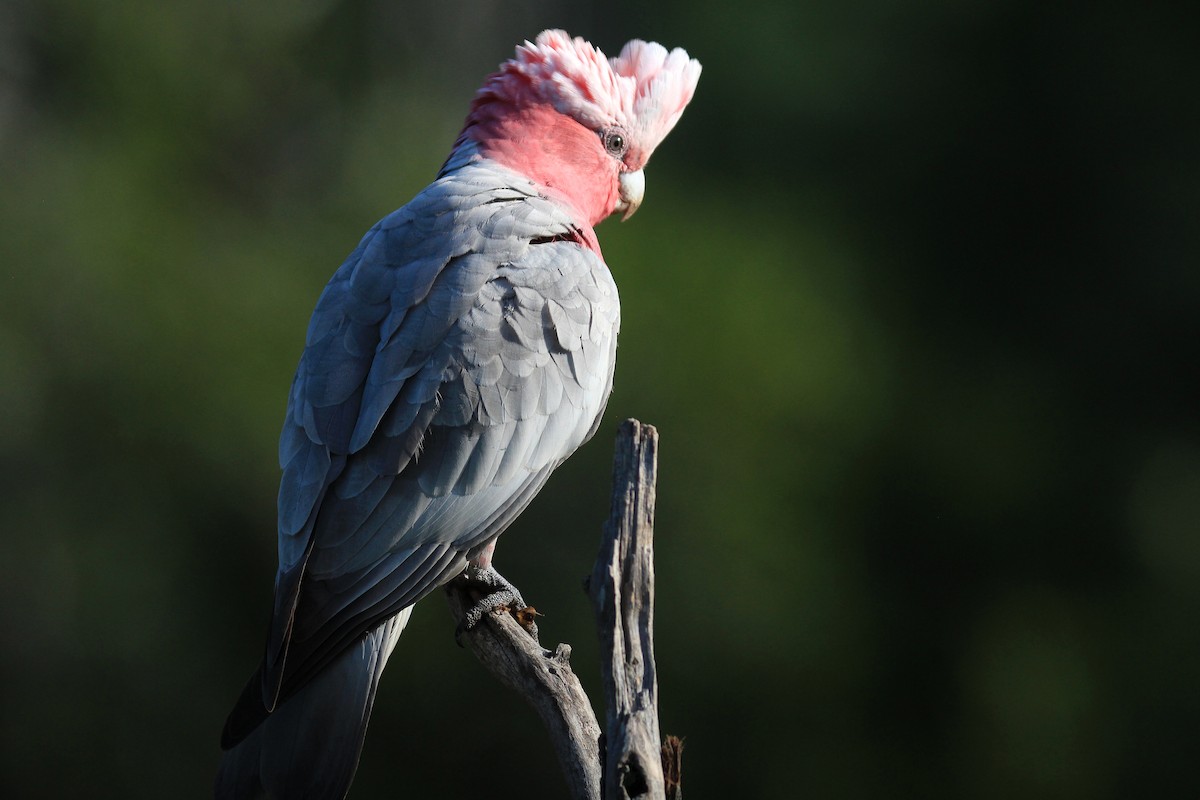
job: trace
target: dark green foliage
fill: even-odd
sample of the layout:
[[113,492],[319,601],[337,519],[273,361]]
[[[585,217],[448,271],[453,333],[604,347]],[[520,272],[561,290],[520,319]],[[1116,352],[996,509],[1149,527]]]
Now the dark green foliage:
[[[433,4],[422,12],[383,2],[194,3],[12,3],[0,12],[0,598],[0,794],[21,798],[206,796],[223,718],[261,653],[274,563],[275,440],[308,316],[324,282],[371,224],[426,184],[448,152],[475,88],[520,39],[559,23],[615,52],[630,35],[687,47],[706,67],[694,103],[649,167],[646,203],[630,224],[605,223],[599,235],[622,292],[624,322],[615,392],[601,436],[561,470],[499,546],[497,565],[544,614],[543,637],[575,644],[575,668],[598,691],[591,614],[578,583],[590,569],[605,508],[612,433],[626,415],[657,425],[662,436],[658,520],[658,651],[664,731],[687,737],[684,777],[689,797],[1100,798],[1195,795],[1192,755],[1200,706],[1200,253],[1196,25],[1167,8],[997,3],[741,4],[608,4],[572,14],[535,3],[507,16],[485,4]],[[479,797],[464,776],[487,781],[486,796],[557,796],[562,786],[536,718],[452,644],[453,623],[436,595],[419,608],[387,671],[353,797]]]

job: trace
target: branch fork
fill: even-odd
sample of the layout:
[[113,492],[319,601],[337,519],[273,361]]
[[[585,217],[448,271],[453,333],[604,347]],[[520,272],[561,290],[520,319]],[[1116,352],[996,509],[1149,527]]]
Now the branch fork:
[[[463,640],[476,656],[501,682],[518,692],[535,708],[546,726],[574,800],[681,800],[678,763],[683,744],[675,736],[662,743],[658,725],[657,680],[653,649],[653,532],[658,436],[654,428],[631,419],[621,423],[614,455],[612,509],[604,528],[600,552],[585,587],[593,603],[603,655],[602,670],[607,711],[603,736],[589,699],[569,664],[571,646],[560,643],[553,652],[546,650],[508,613],[494,612],[486,616],[484,622],[464,634]],[[453,614],[460,621],[472,602],[468,588],[456,580],[445,587]]]

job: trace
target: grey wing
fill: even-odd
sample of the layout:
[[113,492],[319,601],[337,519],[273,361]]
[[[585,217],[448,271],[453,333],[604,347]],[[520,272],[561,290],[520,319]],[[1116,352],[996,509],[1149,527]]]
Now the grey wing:
[[[280,493],[280,561],[276,610],[263,676],[264,705],[271,708],[378,621],[393,615],[462,570],[471,554],[501,532],[539,490],[553,469],[592,434],[610,390],[619,314],[615,285],[599,256],[575,242],[553,240],[570,234],[569,226],[545,200],[525,198],[488,209],[471,246],[450,248],[450,258],[421,260],[429,234],[416,246],[417,257],[386,275],[399,247],[411,259],[412,220],[385,220],[360,247],[358,266],[339,270],[318,306],[293,390],[281,446],[284,477]],[[529,244],[539,233],[545,243]]]

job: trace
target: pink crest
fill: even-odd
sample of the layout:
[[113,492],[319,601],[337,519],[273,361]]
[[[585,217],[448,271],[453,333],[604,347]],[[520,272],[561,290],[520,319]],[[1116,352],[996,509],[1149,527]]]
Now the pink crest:
[[583,38],[572,38],[562,30],[546,30],[534,41],[518,46],[515,58],[505,62],[477,95],[476,105],[500,98],[512,101],[542,101],[596,131],[611,125],[623,126],[646,158],[672,129],[693,96],[702,66],[679,47],[670,51],[658,43],[635,40],[628,42],[617,57],[610,59]]

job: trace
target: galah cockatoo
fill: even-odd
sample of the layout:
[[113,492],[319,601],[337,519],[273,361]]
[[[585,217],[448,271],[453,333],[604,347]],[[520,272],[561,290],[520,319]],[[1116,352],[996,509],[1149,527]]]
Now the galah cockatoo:
[[520,596],[490,565],[496,539],[542,488],[552,471],[594,434],[611,389],[619,320],[618,290],[600,252],[593,226],[615,212],[630,216],[643,200],[643,165],[680,117],[692,96],[702,67],[683,50],[634,40],[611,60],[584,40],[553,29],[522,45],[479,90],[454,148],[434,183],[372,228],[330,280],[316,306],[290,394],[280,445],[282,477],[278,500],[278,572],[265,656],[225,724],[216,797],[326,800],[345,797],[357,765],[379,678],[417,600],[456,576],[465,575],[494,589],[489,602],[524,606]]

